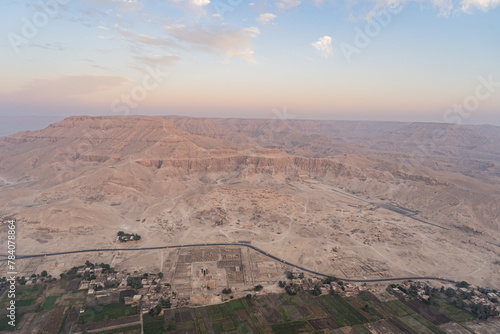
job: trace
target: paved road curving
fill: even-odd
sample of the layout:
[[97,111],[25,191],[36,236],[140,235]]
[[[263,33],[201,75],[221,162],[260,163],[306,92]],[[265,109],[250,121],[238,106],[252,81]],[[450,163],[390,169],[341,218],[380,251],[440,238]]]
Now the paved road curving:
[[[289,262],[279,258],[251,245],[243,243],[213,243],[211,244],[198,244],[182,245],[162,246],[138,248],[116,248],[96,249],[80,250],[61,252],[43,254],[25,255],[17,256],[16,259],[21,259],[62,255],[95,252],[105,252],[128,251],[141,251],[179,248],[200,247],[225,246],[234,246],[247,247],[256,251],[270,258],[292,267],[308,273],[323,277],[332,276],[330,275],[311,270]],[[432,280],[451,283],[456,283],[459,281],[438,277],[434,277],[416,276],[414,277],[398,277],[374,279],[351,279],[338,277],[338,279],[343,281],[360,283],[379,282],[401,281],[404,280]],[[6,259],[0,259],[0,262],[8,260]]]

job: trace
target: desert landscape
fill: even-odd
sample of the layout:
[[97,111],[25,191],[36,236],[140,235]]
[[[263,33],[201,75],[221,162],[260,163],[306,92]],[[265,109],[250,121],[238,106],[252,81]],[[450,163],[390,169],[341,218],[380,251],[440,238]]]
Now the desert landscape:
[[[0,216],[17,219],[18,256],[86,249],[245,242],[287,261],[329,275],[347,278],[380,278],[422,276],[445,277],[491,288],[500,288],[500,131],[499,127],[426,123],[294,120],[127,116],[72,116],[41,130],[20,132],[0,139]],[[156,256],[139,256],[126,251],[112,262],[116,268],[159,271],[169,259]],[[74,255],[52,266],[52,275],[66,271],[84,259],[86,255]],[[118,231],[142,235],[139,241],[117,244],[116,235]],[[5,237],[8,229],[2,224],[0,234]]]

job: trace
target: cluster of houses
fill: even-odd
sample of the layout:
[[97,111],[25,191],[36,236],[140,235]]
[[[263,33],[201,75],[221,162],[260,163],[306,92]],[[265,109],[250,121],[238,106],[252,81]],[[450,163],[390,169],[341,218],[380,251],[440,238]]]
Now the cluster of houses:
[[[500,313],[500,292],[494,291],[488,289],[480,288],[474,285],[469,285],[466,287],[459,287],[454,289],[457,296],[462,296],[465,298],[460,298],[464,308],[469,309],[473,306],[478,304],[488,306],[493,308]],[[419,281],[408,281],[397,285],[393,285],[389,288],[392,293],[399,297],[409,299],[410,297],[408,293],[411,290],[416,291],[416,297],[423,301],[428,301],[431,297],[428,292],[430,290],[426,288],[426,284]],[[445,290],[453,289],[454,288],[449,288]]]
[[180,301],[176,298],[176,294],[168,283],[163,283],[161,278],[157,275],[150,274],[141,280],[141,288],[137,289],[132,288],[128,283],[128,277],[136,277],[135,272],[133,276],[125,272],[103,273],[103,268],[97,267],[93,268],[88,267],[84,268],[79,268],[76,274],[86,278],[90,277],[93,279],[83,279],[80,283],[79,290],[88,290],[88,295],[94,295],[96,298],[108,296],[113,292],[119,291],[124,293],[120,296],[124,296],[123,300],[126,305],[137,306],[141,306],[142,312],[146,312],[163,302],[167,301],[171,307],[184,306],[184,301]]
[[290,279],[290,285],[295,286],[301,287],[304,291],[313,292],[314,290],[319,291],[321,295],[333,293],[339,294],[343,297],[348,297],[356,295],[361,292],[367,290],[366,285],[359,285],[352,283],[348,283],[335,279],[325,280],[324,278],[310,277],[305,278],[302,274],[296,273],[292,273],[293,278]]
[[[126,305],[141,307],[141,312],[147,312],[159,305],[163,307],[182,307],[187,305],[187,301],[177,297],[170,284],[162,281],[161,274],[157,275],[150,274],[137,277],[141,275],[135,271],[133,275],[123,272],[115,272],[103,271],[103,267],[87,267],[79,267],[75,274],[85,278],[80,282],[79,290],[88,290],[88,294],[92,294],[97,297],[109,296],[111,292],[119,291]],[[334,278],[327,279],[314,277],[304,277],[303,273],[296,273],[288,272],[288,282],[280,282],[280,286],[284,287],[287,292],[302,289],[317,295],[335,293],[345,297],[353,296],[367,290],[366,284],[360,285],[344,282]],[[478,304],[494,307],[500,314],[500,292],[479,288],[473,285],[463,287],[443,289],[441,291],[451,292],[454,296],[459,296],[466,309]],[[388,290],[397,296],[405,299],[418,298],[423,301],[429,301],[438,289],[432,289],[425,283],[418,281],[403,281],[402,283],[389,286]],[[201,269],[199,277],[212,278],[207,269]],[[135,278],[136,284],[130,287],[129,277]]]
[[161,282],[161,278],[155,275],[150,275],[146,278],[143,278],[141,282],[142,288],[138,289],[136,294],[124,297],[124,303],[127,305],[136,306],[140,306],[143,313],[149,312],[153,308],[158,305],[160,305],[164,302],[168,301],[168,305],[171,307],[183,306],[177,298],[176,294],[168,283],[164,284]]
[[141,239],[141,236],[137,234],[132,234],[126,233],[122,231],[117,232],[117,236],[116,241],[121,242],[137,241]]
[[106,296],[108,293],[104,290],[111,287],[125,289],[127,285],[126,274],[117,272],[115,273],[107,273],[103,274],[103,267],[97,267],[93,268],[89,267],[85,267],[83,268],[79,268],[76,273],[77,276],[87,277],[89,279],[83,279],[80,283],[79,290],[88,290],[88,294],[94,294],[98,297],[102,296]]
[[464,299],[463,302],[466,308],[471,306],[475,304],[481,304],[493,307],[500,313],[500,292],[495,292],[479,288],[473,285],[470,285],[466,288],[459,288],[458,290],[463,293],[470,293],[470,299]]

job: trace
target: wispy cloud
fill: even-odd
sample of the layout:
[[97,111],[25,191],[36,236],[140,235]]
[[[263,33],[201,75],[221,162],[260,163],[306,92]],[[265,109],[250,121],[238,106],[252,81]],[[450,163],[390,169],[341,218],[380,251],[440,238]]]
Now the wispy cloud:
[[462,6],[462,10],[465,12],[471,12],[472,8],[476,8],[486,12],[487,11],[494,8],[500,4],[500,0],[464,0],[461,2]]
[[49,50],[60,51],[64,51],[68,50],[68,47],[67,46],[60,43],[50,43],[38,44],[34,43],[29,45],[31,46],[29,47],[39,48]]
[[261,24],[268,24],[272,21],[277,17],[275,14],[269,13],[262,13],[264,14],[260,14],[258,18],[255,20]]
[[138,56],[134,57],[135,60],[146,65],[156,68],[156,67],[161,66],[159,67],[169,66],[176,62],[180,59],[180,57],[176,55],[167,55],[159,56],[161,55],[156,55],[152,57]]
[[255,63],[254,52],[251,41],[260,34],[260,30],[256,27],[234,29],[224,26],[217,26],[209,28],[199,27],[190,28],[183,26],[175,26],[169,28],[169,34],[180,42],[186,43],[206,51],[221,55],[228,61],[232,58],[241,58],[251,63]]
[[275,3],[276,7],[280,9],[289,9],[297,6],[301,4],[302,1],[300,0],[280,0]]
[[319,55],[325,58],[327,58],[331,56],[333,56],[332,42],[332,38],[329,36],[324,36],[320,38],[319,37],[318,41],[312,43],[311,45],[315,48]]
[[173,39],[167,36],[161,36],[161,37],[144,34],[136,33],[130,30],[126,29],[120,29],[118,32],[130,42],[135,45],[140,44],[155,46],[174,49],[183,49],[185,48]]
[[[429,0],[425,1],[417,0],[372,0],[373,6],[366,17],[369,21],[375,12],[389,8],[395,8],[400,7],[408,3],[417,2],[422,6],[429,5],[437,9],[440,16],[446,17],[453,13],[472,13],[474,9],[478,9],[484,12],[486,12],[496,7],[500,4],[500,0]],[[355,5],[355,2],[351,3]]]

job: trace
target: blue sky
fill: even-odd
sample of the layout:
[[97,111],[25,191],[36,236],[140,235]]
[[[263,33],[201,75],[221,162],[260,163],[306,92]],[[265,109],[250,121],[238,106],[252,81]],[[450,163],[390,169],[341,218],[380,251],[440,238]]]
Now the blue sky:
[[432,1],[338,1],[288,0],[251,2],[234,0],[161,0],[156,1],[114,0],[42,0],[38,1],[6,1],[0,14],[2,78],[0,82],[0,117],[16,115],[64,116],[80,114],[104,115],[145,114],[175,114],[199,116],[248,117],[272,118],[286,110],[286,117],[321,119],[389,120],[500,124],[500,0]]

